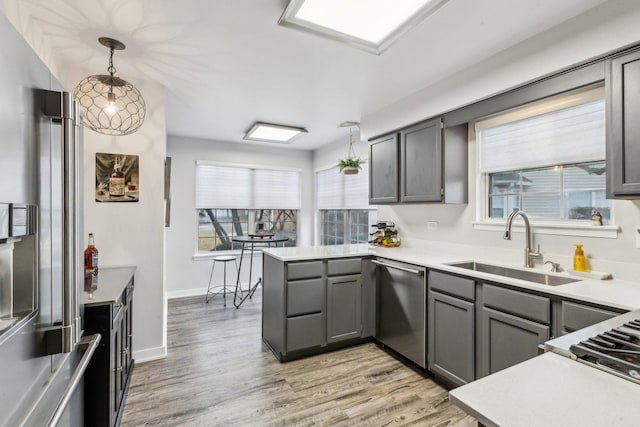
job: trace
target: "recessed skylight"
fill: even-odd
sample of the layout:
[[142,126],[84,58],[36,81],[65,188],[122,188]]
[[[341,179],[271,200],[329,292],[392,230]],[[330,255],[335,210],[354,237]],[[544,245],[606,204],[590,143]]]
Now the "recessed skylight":
[[288,126],[257,122],[246,132],[244,139],[247,140],[251,140],[281,143],[290,143],[299,136],[304,133],[308,133],[307,129]]
[[448,0],[295,0],[291,0],[280,19],[279,24],[310,32],[351,44],[374,53],[379,54],[403,34],[433,12]]

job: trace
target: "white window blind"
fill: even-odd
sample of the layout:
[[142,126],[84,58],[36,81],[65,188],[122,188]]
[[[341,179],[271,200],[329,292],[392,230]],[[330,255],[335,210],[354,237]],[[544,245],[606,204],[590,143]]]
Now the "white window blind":
[[317,209],[370,209],[368,197],[368,188],[369,184],[368,173],[368,168],[364,167],[358,174],[352,175],[345,175],[339,172],[339,167],[337,167],[316,172],[317,181]]
[[479,130],[479,167],[481,173],[497,172],[573,163],[596,161],[605,159],[605,103],[604,98],[594,101],[486,129]]
[[295,171],[279,170],[255,169],[253,174],[254,180],[254,198],[252,208],[259,209],[300,209],[300,173]]
[[196,209],[214,208],[275,209],[300,209],[300,172],[288,170],[276,170],[216,165],[197,162],[196,167]]

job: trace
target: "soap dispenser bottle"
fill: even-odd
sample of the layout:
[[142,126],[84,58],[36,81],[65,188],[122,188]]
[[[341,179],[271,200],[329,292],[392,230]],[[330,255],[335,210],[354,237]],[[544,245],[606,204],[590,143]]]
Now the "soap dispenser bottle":
[[575,244],[575,250],[573,258],[573,270],[583,272],[588,272],[586,257],[585,256],[582,247],[584,246],[581,244]]

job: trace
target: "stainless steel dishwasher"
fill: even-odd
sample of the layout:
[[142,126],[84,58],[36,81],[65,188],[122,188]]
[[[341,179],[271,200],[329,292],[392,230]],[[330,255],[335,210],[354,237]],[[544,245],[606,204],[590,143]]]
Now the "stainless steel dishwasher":
[[426,366],[426,268],[384,259],[376,259],[372,261],[376,266],[377,300],[376,332],[375,336],[377,340],[425,369]]

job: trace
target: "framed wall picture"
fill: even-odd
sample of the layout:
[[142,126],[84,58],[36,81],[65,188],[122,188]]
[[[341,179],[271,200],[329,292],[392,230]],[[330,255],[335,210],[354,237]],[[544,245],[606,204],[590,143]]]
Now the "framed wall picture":
[[96,167],[95,198],[97,202],[137,202],[139,199],[139,156],[126,154],[96,153]]

